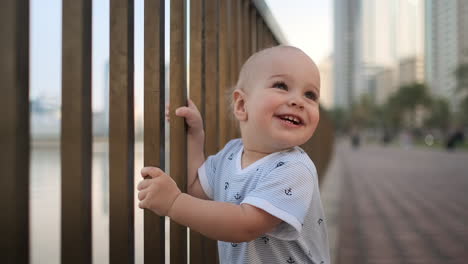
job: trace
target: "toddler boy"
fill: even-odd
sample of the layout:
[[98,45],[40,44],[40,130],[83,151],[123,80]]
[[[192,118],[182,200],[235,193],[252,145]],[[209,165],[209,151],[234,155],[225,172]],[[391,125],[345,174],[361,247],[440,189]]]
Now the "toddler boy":
[[315,166],[308,156],[299,146],[309,140],[317,127],[319,116],[320,77],[315,63],[300,49],[288,46],[277,46],[259,52],[251,56],[241,69],[239,79],[232,93],[233,114],[239,123],[242,138],[232,140],[219,152],[205,160],[203,152],[204,136],[202,119],[195,105],[189,100],[188,107],[179,107],[175,115],[184,117],[188,126],[188,194],[182,193],[172,179],[158,168],[146,167],[140,172],[146,179],[138,184],[140,208],[147,208],[162,216],[167,215],[173,220],[218,241],[220,263],[330,263],[326,224],[321,203]]

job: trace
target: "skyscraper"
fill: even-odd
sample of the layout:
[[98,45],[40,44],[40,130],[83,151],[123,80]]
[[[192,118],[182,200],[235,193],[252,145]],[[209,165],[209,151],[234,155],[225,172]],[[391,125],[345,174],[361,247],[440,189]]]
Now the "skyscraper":
[[453,106],[457,104],[456,88],[457,84],[454,73],[459,64],[468,63],[468,1],[464,0],[443,1],[431,0],[427,0],[425,9],[426,15],[426,71],[427,81],[431,91],[433,94],[447,98]]
[[367,94],[378,104],[384,103],[390,94],[396,91],[401,83],[399,79],[402,70],[401,65],[406,69],[413,67],[410,71],[405,72],[404,79],[416,82],[423,82],[424,76],[423,71],[424,59],[424,27],[423,23],[424,7],[424,0],[334,0],[334,90],[335,106],[348,107],[354,102],[358,101],[361,95]]
[[360,25],[361,9],[361,0],[350,0],[346,1],[338,0],[334,0],[334,61],[333,65],[334,75],[334,106],[337,107],[349,108],[354,99],[354,94],[356,82],[357,68],[360,65],[357,59],[359,43],[360,39],[358,37],[361,29]]

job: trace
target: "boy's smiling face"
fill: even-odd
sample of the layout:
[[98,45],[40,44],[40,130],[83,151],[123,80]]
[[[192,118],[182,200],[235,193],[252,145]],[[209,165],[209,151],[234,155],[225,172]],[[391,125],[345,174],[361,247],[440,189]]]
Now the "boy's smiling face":
[[319,107],[320,79],[317,67],[309,57],[298,49],[291,47],[278,46],[261,52],[250,59],[246,64],[241,74],[238,86],[234,93],[234,113],[240,122],[242,136],[245,147],[268,153],[282,150],[303,144],[313,135],[319,120]]

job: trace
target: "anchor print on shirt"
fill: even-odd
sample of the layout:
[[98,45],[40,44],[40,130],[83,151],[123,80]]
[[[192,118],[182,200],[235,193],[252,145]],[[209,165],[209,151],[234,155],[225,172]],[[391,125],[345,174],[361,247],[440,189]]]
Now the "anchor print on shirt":
[[290,256],[289,259],[288,258],[287,263],[295,263],[295,262]]
[[275,168],[277,168],[285,164],[286,163],[281,161],[279,162],[278,162]]
[[228,158],[228,160],[232,160],[233,158],[233,154],[235,153],[231,153]]
[[317,221],[319,225],[323,222],[323,218],[322,220],[321,218]]
[[225,182],[224,190],[227,190],[229,187],[229,182]]
[[269,241],[269,238],[266,236],[264,236],[260,238],[266,245]]
[[284,191],[286,195],[291,196],[292,194],[292,188],[287,188],[289,189],[285,189]]
[[237,200],[238,200],[242,198],[242,196],[237,192],[235,196],[233,197]]

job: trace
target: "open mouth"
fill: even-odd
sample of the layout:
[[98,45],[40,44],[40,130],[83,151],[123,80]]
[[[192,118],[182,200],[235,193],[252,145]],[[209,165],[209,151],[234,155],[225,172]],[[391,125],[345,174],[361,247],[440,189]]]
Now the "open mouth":
[[303,121],[299,117],[291,115],[278,115],[277,117],[280,119],[292,124],[297,125],[302,125],[303,123]]

